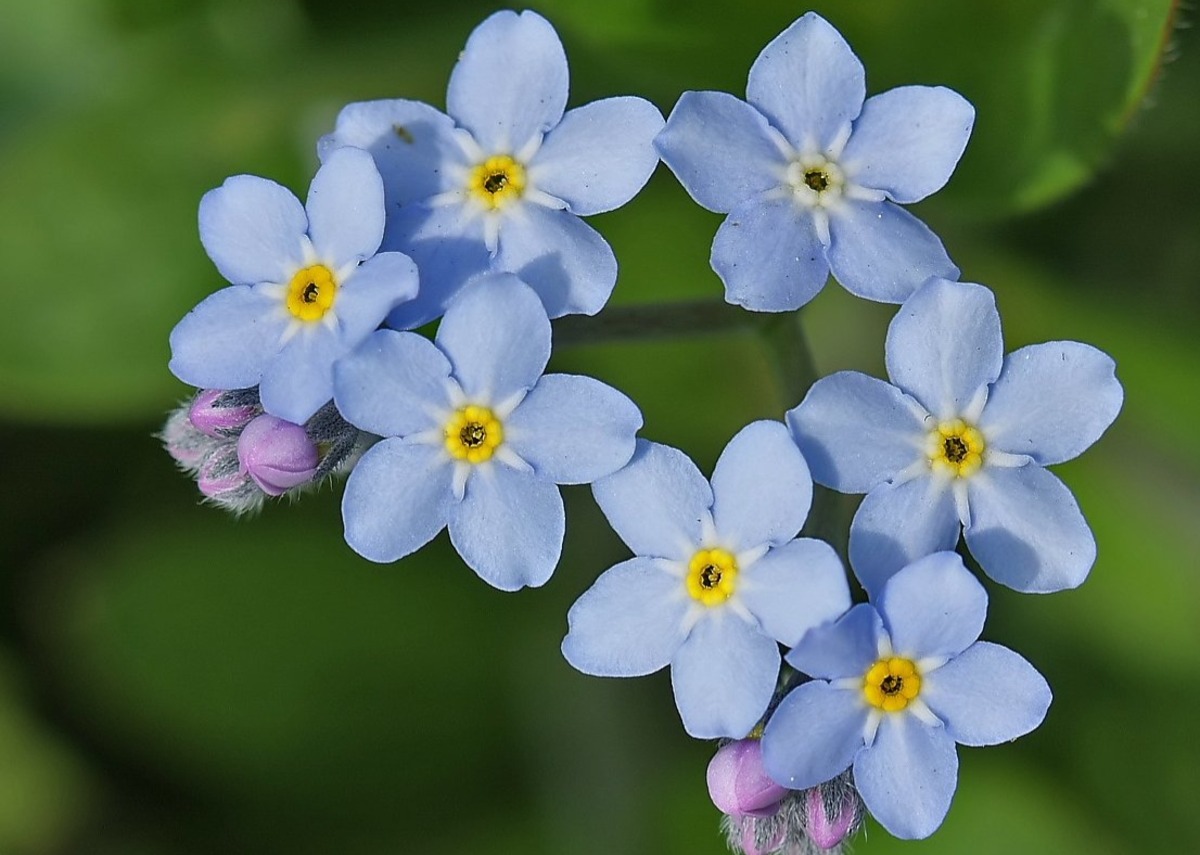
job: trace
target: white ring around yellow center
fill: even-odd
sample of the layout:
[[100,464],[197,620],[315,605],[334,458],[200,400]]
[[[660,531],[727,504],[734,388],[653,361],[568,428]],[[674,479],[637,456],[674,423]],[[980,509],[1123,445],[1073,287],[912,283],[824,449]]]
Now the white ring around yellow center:
[[686,580],[687,591],[691,597],[706,606],[710,607],[722,604],[733,595],[739,570],[736,558],[726,550],[718,548],[698,550],[690,560]]
[[466,405],[453,413],[444,426],[444,444],[447,451],[454,459],[476,464],[490,460],[503,441],[504,434],[502,424],[490,408],[474,405]]
[[886,712],[897,712],[905,709],[920,693],[921,677],[914,663],[908,659],[900,657],[890,657],[877,660],[866,673],[863,682],[863,692],[866,699],[871,705]]
[[939,423],[937,428],[930,432],[927,439],[927,454],[933,471],[957,477],[966,477],[974,473],[982,466],[985,443],[983,436],[979,430],[959,418]]
[[802,156],[792,161],[787,170],[787,180],[796,199],[804,205],[812,207],[824,207],[841,197],[845,180],[844,174],[835,162],[816,154]]
[[286,299],[287,310],[297,319],[306,322],[320,321],[333,306],[338,288],[336,278],[329,268],[321,264],[315,264],[299,270],[292,278],[287,288]]
[[473,167],[469,175],[467,185],[470,194],[488,208],[493,210],[501,208],[519,198],[523,193],[527,184],[526,170],[522,164],[509,155],[494,155]]

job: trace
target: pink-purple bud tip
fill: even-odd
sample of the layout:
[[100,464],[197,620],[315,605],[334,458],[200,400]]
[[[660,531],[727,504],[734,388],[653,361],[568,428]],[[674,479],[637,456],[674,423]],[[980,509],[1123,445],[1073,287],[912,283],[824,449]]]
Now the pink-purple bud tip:
[[827,813],[820,787],[809,790],[805,795],[806,827],[807,833],[812,842],[822,849],[829,850],[839,845],[846,837],[856,820],[856,806],[852,798],[845,798],[833,818]]
[[207,459],[201,467],[197,475],[197,485],[200,492],[205,496],[211,498],[236,490],[246,484],[246,475],[230,465],[223,465],[222,455],[218,454]]
[[244,426],[253,418],[255,410],[250,406],[222,407],[215,406],[216,401],[224,394],[224,390],[206,389],[199,392],[190,406],[188,416],[193,426],[210,437],[222,437]]
[[308,482],[316,471],[319,461],[318,449],[303,427],[266,414],[253,419],[244,429],[238,439],[237,450],[241,473],[249,476],[266,495],[277,496],[289,489]]
[[761,745],[759,739],[744,739],[723,745],[710,762],[707,771],[707,781],[712,802],[724,813],[734,817],[748,816],[767,817],[774,815],[779,810],[779,802],[790,792],[772,780],[763,768]]

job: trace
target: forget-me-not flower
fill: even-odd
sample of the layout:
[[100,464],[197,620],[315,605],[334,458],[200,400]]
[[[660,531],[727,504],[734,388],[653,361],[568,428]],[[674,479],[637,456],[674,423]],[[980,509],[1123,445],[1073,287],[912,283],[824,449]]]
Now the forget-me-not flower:
[[638,97],[612,97],[564,112],[568,94],[568,65],[561,42],[551,24],[535,12],[500,11],[475,28],[449,79],[446,115],[425,104],[404,99],[351,103],[340,113],[334,132],[321,140],[318,149],[323,158],[343,144],[371,150],[385,178],[389,212],[384,247],[409,253],[421,268],[421,292],[416,301],[401,308],[389,321],[396,328],[410,328],[440,315],[453,293],[475,272],[485,268],[516,273],[538,292],[551,318],[573,313],[594,314],[604,306],[616,283],[617,263],[608,243],[579,217],[609,211],[626,203],[643,187],[659,161],[651,141],[664,124],[656,106]]
[[892,384],[855,372],[842,372],[820,379],[786,418],[817,482],[846,493],[867,493],[851,524],[849,554],[855,573],[869,591],[876,591],[889,576],[920,556],[955,547],[961,527],[969,548],[985,572],[997,581],[1022,592],[1049,592],[1079,586],[1090,570],[1096,553],[1094,538],[1069,489],[1044,467],[1074,458],[1096,441],[1114,420],[1124,399],[1112,359],[1089,345],[1064,340],[1029,346],[1003,356],[1000,320],[992,293],[984,286],[933,279],[906,301],[889,326],[885,359]]
[[171,333],[171,371],[184,382],[200,387],[235,389],[259,386],[262,405],[271,414],[298,425],[308,420],[333,395],[333,363],[362,342],[395,307],[415,296],[418,287],[416,265],[405,255],[394,252],[377,253],[384,230],[384,198],[382,180],[368,152],[348,147],[329,158],[313,178],[305,206],[288,190],[267,179],[246,175],[235,176],[202,197],[199,214],[200,236],[206,251],[224,277],[234,284],[209,296],[180,321]]
[[795,789],[814,787],[853,766],[854,782],[868,810],[890,833],[903,838],[925,838],[939,827],[949,808],[957,783],[957,743],[975,747],[1013,740],[1041,724],[1052,698],[1045,679],[1023,657],[1000,645],[978,641],[986,617],[987,594],[954,552],[929,555],[901,570],[876,593],[871,604],[858,604],[834,624],[809,632],[787,656],[787,662],[813,678],[787,694],[767,723],[762,744],[765,769],[775,781]]
[[958,272],[935,233],[898,205],[916,202],[940,189],[950,177],[966,145],[974,120],[974,108],[958,94],[943,87],[905,86],[865,99],[865,70],[841,35],[820,16],[810,11],[764,48],[749,72],[746,102],[724,92],[684,92],[655,143],[663,159],[694,199],[708,210],[729,215],[718,231],[712,247],[711,265],[725,285],[727,301],[758,311],[788,311],[806,304],[821,290],[830,273],[852,293],[876,301],[900,303],[930,276],[958,277]]
[[605,571],[569,610],[569,631],[561,646],[566,659],[581,672],[599,676],[641,676],[670,665],[676,702],[687,733],[699,738],[744,737],[767,710],[781,666],[777,641],[792,646],[811,628],[836,618],[850,606],[847,578],[835,551],[823,541],[796,537],[811,505],[812,484],[806,464],[780,422],[760,421],[748,425],[731,440],[714,469],[711,485],[687,456],[674,448],[641,440],[628,467],[593,484],[593,492],[608,521],[636,556]]
[[448,526],[451,542],[467,564],[487,582],[504,591],[544,584],[552,574],[561,552],[565,524],[563,504],[557,484],[582,484],[612,473],[629,461],[642,420],[636,405],[618,391],[590,377],[543,373],[551,351],[551,325],[537,295],[512,274],[488,274],[462,292],[449,306],[433,342],[414,333],[380,330],[336,367],[335,402],[348,422],[385,438],[367,451],[349,475],[342,504],[346,541],[356,552],[373,561],[392,562],[412,553]]

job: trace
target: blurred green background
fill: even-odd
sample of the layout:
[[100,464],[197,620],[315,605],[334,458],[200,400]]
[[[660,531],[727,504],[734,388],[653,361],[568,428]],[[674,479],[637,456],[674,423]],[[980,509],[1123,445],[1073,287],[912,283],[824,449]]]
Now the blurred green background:
[[[195,236],[198,197],[235,172],[271,176],[303,194],[315,168],[314,143],[346,101],[405,96],[443,106],[445,80],[466,36],[492,4],[354,0],[12,0],[0,9],[0,266],[0,855],[211,853],[722,853],[703,774],[713,748],[682,733],[665,674],[622,682],[576,675],[557,653],[569,603],[624,552],[583,489],[567,489],[569,531],[560,570],[544,589],[504,595],[478,582],[442,540],[397,566],[370,565],[342,543],[337,488],[241,521],[206,507],[150,436],[186,389],[166,372],[168,330],[220,281]],[[963,751],[960,787],[946,825],[928,842],[901,845],[872,825],[858,853],[1183,853],[1200,835],[1200,614],[1200,478],[1197,323],[1200,319],[1200,42],[1168,0],[847,0],[815,3],[864,58],[870,93],[905,83],[949,84],[977,104],[976,132],[951,186],[917,210],[940,234],[967,278],[995,288],[1009,348],[1056,338],[1087,340],[1116,357],[1128,397],[1120,421],[1084,458],[1059,468],[1096,530],[1100,558],[1083,588],[1044,598],[995,589],[985,637],[1017,648],[1046,674],[1057,696],[1044,727],[1009,747]],[[611,94],[642,93],[667,112],[684,88],[741,92],[756,52],[806,8],[774,0],[740,4],[703,0],[545,0],[533,4],[558,26],[572,65],[572,106]],[[630,393],[646,412],[645,436],[685,448],[707,469],[729,437],[750,418],[778,417],[798,399],[775,379],[788,371],[750,332],[583,348],[557,353],[554,368],[592,373]],[[719,217],[698,209],[663,168],[628,207],[591,221],[611,240],[622,266],[617,304],[720,296],[706,259]],[[879,374],[890,307],[862,303],[831,285],[802,315],[821,373],[851,367]]]

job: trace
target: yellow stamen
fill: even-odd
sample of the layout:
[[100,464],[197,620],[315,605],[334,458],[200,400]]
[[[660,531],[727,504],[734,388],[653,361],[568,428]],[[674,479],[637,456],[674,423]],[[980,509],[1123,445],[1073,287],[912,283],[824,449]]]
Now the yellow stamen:
[[864,676],[863,691],[868,703],[887,712],[896,712],[905,709],[911,701],[917,697],[920,691],[921,679],[915,665],[911,660],[899,657],[890,657],[876,661]]
[[444,425],[445,448],[453,458],[475,464],[489,460],[503,441],[503,426],[490,408],[473,405],[467,405],[457,410]]
[[312,322],[321,320],[334,304],[338,286],[333,274],[325,265],[317,264],[299,270],[292,278],[287,289],[286,306],[293,316],[302,321]]
[[701,549],[695,553],[690,562],[686,582],[688,592],[692,597],[706,606],[712,607],[725,602],[733,594],[738,573],[738,567],[735,557],[723,548]]
[[490,209],[498,209],[520,197],[528,183],[524,166],[509,155],[496,155],[487,158],[472,169],[468,179],[468,189],[475,198],[481,201]]
[[927,443],[927,454],[933,471],[945,473],[955,477],[966,477],[977,471],[982,465],[985,443],[981,432],[961,419],[956,419],[938,424],[937,428],[929,433]]

